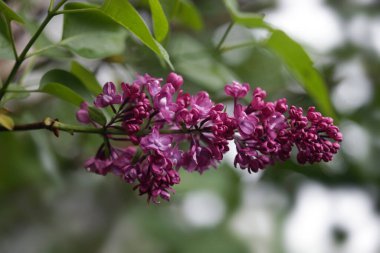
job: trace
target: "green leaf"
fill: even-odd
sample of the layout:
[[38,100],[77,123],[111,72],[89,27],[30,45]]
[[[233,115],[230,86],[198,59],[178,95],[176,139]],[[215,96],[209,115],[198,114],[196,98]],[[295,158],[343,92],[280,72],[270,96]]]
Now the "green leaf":
[[177,68],[178,72],[184,75],[192,84],[190,88],[194,88],[196,93],[200,88],[205,89],[210,92],[216,93],[223,89],[225,83],[227,83],[237,79],[236,75],[227,67],[219,62],[219,60],[214,59],[205,46],[191,36],[185,35],[178,35],[171,40],[169,45],[170,51],[175,58]]
[[0,59],[14,59],[14,55],[12,50],[12,46],[7,31],[8,28],[7,27],[6,21],[3,17],[2,19],[2,15],[0,12]]
[[65,6],[65,10],[72,10],[91,9],[91,11],[87,10],[79,13],[65,13],[64,18],[63,33],[62,40],[59,45],[63,46],[83,57],[92,59],[95,58],[103,58],[114,55],[121,54],[125,48],[125,41],[128,33],[122,27],[100,11],[93,5],[78,3],[71,3],[66,5]]
[[3,113],[0,112],[0,125],[1,125],[6,128],[6,129],[11,130],[14,128],[14,122],[12,118],[8,116]]
[[177,12],[175,16],[185,25],[197,31],[202,29],[204,25],[201,16],[198,11],[197,9],[191,1],[187,0],[180,0],[180,3],[178,7]]
[[[68,49],[58,44],[54,44],[43,32],[38,38],[34,44],[33,47],[33,51],[32,51],[26,56],[29,57],[37,55],[40,55],[54,59],[61,60],[65,60],[68,58],[72,57],[73,55]],[[39,23],[37,23],[33,20],[27,20],[26,24],[25,25],[26,30],[31,34],[35,33],[39,27]]]
[[267,47],[273,51],[276,55],[280,57],[295,77],[305,88],[310,95],[319,105],[322,111],[330,116],[334,116],[334,111],[332,107],[327,88],[325,83],[321,76],[315,68],[312,61],[302,47],[283,32],[276,29],[266,43]]
[[22,24],[24,23],[23,19],[19,16],[10,8],[1,0],[0,1],[0,13],[3,13],[8,20],[13,20],[17,22]]
[[89,100],[92,99],[90,94],[86,87],[86,85],[77,77],[73,74],[67,71],[59,69],[54,69],[49,71],[41,78],[40,83],[40,89],[42,89],[47,85],[51,83],[57,83],[67,87],[67,88],[71,90],[75,93],[79,94],[78,96],[84,97],[85,98]]
[[156,39],[160,42],[164,40],[168,33],[169,29],[169,25],[167,19],[160,3],[159,0],[149,0],[149,3],[152,14],[153,26],[154,32]]
[[142,41],[142,42],[159,56],[161,56],[167,63],[172,70],[173,68],[168,55],[165,49],[154,39],[149,30],[147,26],[142,18],[132,5],[130,4],[128,0],[106,0],[101,8],[102,12],[107,15],[115,21],[120,24],[131,32]]
[[84,99],[72,90],[62,84],[58,83],[51,82],[43,86],[40,90],[45,93],[47,93],[54,96],[59,98],[65,101],[73,104],[77,106],[81,106],[80,105],[84,100]]
[[224,0],[224,3],[229,12],[231,16],[233,21],[238,24],[241,25],[251,28],[264,28],[270,30],[274,29],[264,21],[264,16],[255,14],[256,13],[248,13],[240,12],[238,8],[238,4],[236,0]]
[[88,107],[90,119],[104,126],[105,124],[106,126],[107,120],[105,116],[102,111],[94,107],[90,106]]
[[102,92],[101,86],[100,85],[93,73],[77,62],[73,61],[71,65],[71,73],[73,74],[84,84],[88,91],[90,91],[93,95],[97,95]]

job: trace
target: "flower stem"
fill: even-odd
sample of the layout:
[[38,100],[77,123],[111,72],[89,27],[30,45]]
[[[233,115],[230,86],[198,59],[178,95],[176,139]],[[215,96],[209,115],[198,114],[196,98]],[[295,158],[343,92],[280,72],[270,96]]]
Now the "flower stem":
[[38,29],[27,44],[17,59],[8,77],[0,90],[0,102],[6,92],[8,87],[15,77],[18,71],[25,59],[27,54],[33,45],[41,34],[44,29],[50,21],[56,14],[56,13],[61,6],[69,0],[63,0],[57,4],[53,9],[53,10],[48,12],[48,14],[41,24]]
[[[95,134],[104,135],[128,135],[123,129],[111,128],[100,128],[84,126],[63,123],[48,117],[44,121],[25,124],[19,125],[15,125],[13,129],[9,130],[1,126],[0,127],[0,132],[5,132],[42,130],[44,129],[52,131],[56,134],[60,131],[67,132],[71,134],[78,133]],[[160,130],[160,134],[181,134],[208,132],[197,129],[179,129],[175,130],[165,129]],[[137,135],[141,137],[144,136],[151,131],[144,130]]]
[[[40,122],[36,122],[27,124],[19,125],[15,125],[13,129],[12,130],[8,130],[3,127],[0,127],[0,132],[7,131],[28,131],[46,129],[54,132],[61,131],[67,132],[72,134],[77,132],[79,133],[102,134],[104,134],[104,130],[102,128],[98,128],[83,126],[67,124],[54,120],[50,118],[46,118],[44,121]],[[111,134],[125,134],[120,131],[116,130],[113,130],[108,132]]]
[[234,24],[234,22],[231,22],[227,28],[221,39],[218,44],[216,48],[218,52],[219,50],[220,52],[220,50],[222,46],[222,45],[227,37],[232,28]]

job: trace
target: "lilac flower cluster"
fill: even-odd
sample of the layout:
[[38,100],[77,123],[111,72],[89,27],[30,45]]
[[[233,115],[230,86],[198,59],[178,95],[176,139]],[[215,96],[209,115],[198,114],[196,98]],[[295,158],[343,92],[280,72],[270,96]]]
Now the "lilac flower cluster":
[[233,97],[234,101],[234,118],[238,122],[237,133],[234,138],[237,151],[234,164],[239,166],[243,169],[248,169],[248,172],[256,172],[278,161],[284,161],[289,159],[293,146],[298,149],[297,160],[300,164],[320,162],[323,161],[327,162],[332,160],[333,155],[337,153],[340,147],[339,143],[343,139],[338,127],[333,124],[333,119],[328,117],[323,117],[321,113],[315,111],[315,107],[310,107],[306,116],[303,115],[303,110],[294,106],[289,107],[285,98],[272,102],[265,102],[266,92],[260,88],[256,88],[253,92],[252,100],[248,106],[241,105],[238,99],[244,98],[247,94],[249,90],[249,86],[245,84],[242,85],[234,81],[231,85],[226,85],[225,90],[226,94]]
[[237,151],[234,165],[252,172],[256,172],[277,161],[289,159],[293,145],[298,149],[297,159],[300,163],[330,161],[339,148],[339,144],[342,140],[342,135],[331,119],[323,116],[312,107],[308,111],[307,116],[303,115],[302,109],[292,106],[288,108],[286,99],[280,99],[274,102],[265,102],[266,92],[259,88],[254,89],[251,103],[246,106],[239,102],[249,93],[250,85],[236,82],[225,86],[225,93],[234,99],[234,114],[231,116],[226,113],[224,105],[214,103],[207,92],[202,91],[192,96],[181,89],[183,82],[182,76],[170,72],[164,83],[162,78],[151,77],[147,74],[140,76],[132,83],[122,83],[120,93],[111,81],[104,85],[103,92],[96,97],[94,104],[97,108],[109,108],[114,113],[106,125],[102,126],[91,119],[88,103],[83,103],[77,113],[77,120],[83,123],[95,125],[104,129],[104,141],[95,156],[87,161],[85,166],[88,171],[103,175],[110,173],[118,176],[138,189],[140,194],[146,194],[149,201],[158,202],[160,198],[168,200],[174,191],[173,186],[180,183],[179,169],[182,168],[190,172],[196,171],[200,173],[218,164],[229,149],[228,142],[234,140]]

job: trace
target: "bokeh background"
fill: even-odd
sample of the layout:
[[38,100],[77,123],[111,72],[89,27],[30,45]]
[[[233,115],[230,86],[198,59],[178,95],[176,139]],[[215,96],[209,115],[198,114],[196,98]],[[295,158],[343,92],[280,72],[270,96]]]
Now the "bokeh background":
[[[232,167],[233,153],[229,154],[217,169],[211,169],[202,175],[182,173],[182,179],[171,202],[158,205],[148,204],[130,186],[111,176],[103,177],[87,173],[82,167],[84,161],[94,153],[102,140],[96,136],[62,133],[58,139],[49,132],[39,131],[27,133],[0,133],[0,253],[31,253],[50,252],[58,253],[93,252],[106,253],[139,252],[158,252],[281,253],[371,253],[380,252],[380,109],[380,3],[375,0],[241,0],[241,10],[265,14],[267,22],[283,30],[305,47],[326,81],[344,139],[341,152],[329,164],[298,166],[293,159],[252,175]],[[205,88],[216,99],[223,98],[223,84],[233,81],[249,82],[252,87],[260,86],[268,91],[270,98],[287,97],[290,103],[300,106],[312,106],[313,102],[277,57],[259,43],[267,37],[266,32],[234,26],[224,45],[232,46],[245,41],[256,41],[248,46],[219,54],[214,49],[231,20],[221,0],[187,1],[192,9],[189,15],[173,21],[169,38],[164,44],[171,56],[177,71],[185,77],[185,90],[195,92]],[[99,82],[114,81],[132,81],[136,73],[150,73],[156,76],[165,76],[168,72],[152,53],[131,36],[126,36],[124,52],[97,62],[76,55],[77,60],[96,73]],[[33,94],[29,97],[7,103],[19,123],[41,120],[47,116],[58,118],[62,121],[75,123],[75,107],[46,95]],[[31,58],[28,66],[33,66],[33,71],[26,70],[21,83],[28,88],[35,88],[44,72],[53,68],[69,68],[68,58],[64,56]],[[32,28],[44,17],[48,5],[47,1],[10,0],[6,2],[28,20]],[[62,17],[56,17],[43,34],[48,41],[59,42],[62,32]],[[145,1],[132,1],[149,23],[149,11]],[[29,36],[15,26],[18,47],[22,48]],[[10,61],[1,61],[0,74],[4,79],[12,65]]]

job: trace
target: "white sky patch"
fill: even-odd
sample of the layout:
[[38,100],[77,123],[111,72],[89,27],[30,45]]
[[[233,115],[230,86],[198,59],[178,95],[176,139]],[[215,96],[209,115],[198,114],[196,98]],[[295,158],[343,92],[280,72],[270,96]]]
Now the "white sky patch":
[[337,85],[332,94],[333,102],[336,108],[339,112],[348,114],[353,112],[369,102],[372,96],[372,86],[366,74],[361,61],[358,59],[354,59],[350,61],[338,66],[336,74],[336,78],[342,81]]
[[364,15],[355,15],[349,22],[347,28],[348,37],[350,41],[359,46],[363,46],[366,47],[370,46],[371,42],[370,33],[370,19],[368,16]]
[[366,162],[370,152],[371,144],[370,146],[371,139],[370,135],[364,128],[357,124],[353,122],[348,121],[341,124],[341,131],[344,137],[344,141],[341,143],[343,151],[351,157],[358,161]]
[[360,14],[353,17],[350,21],[347,27],[348,38],[355,44],[364,48],[369,48],[373,50],[380,56],[380,17],[371,17],[361,14]]
[[263,183],[254,184],[246,183],[243,186],[243,193],[242,204],[239,209],[235,212],[230,221],[230,228],[232,232],[244,240],[251,249],[251,252],[260,253],[270,253],[275,251],[276,243],[276,232],[279,225],[277,222],[276,217],[282,213],[287,203],[286,197],[279,191],[270,185]]
[[380,56],[380,17],[376,17],[378,18],[373,19],[370,26],[371,40],[372,46],[379,56]]
[[[379,252],[380,248],[380,217],[376,214],[369,196],[361,190],[353,188],[347,188],[334,190],[330,190],[320,185],[314,184],[307,184],[300,189],[294,209],[285,222],[284,229],[284,242],[287,253],[302,253],[306,252],[310,253],[331,252],[350,253],[361,252],[372,253]],[[347,233],[347,238],[341,245],[337,245],[334,241],[332,232],[334,228],[339,228]]]
[[45,34],[53,43],[57,43],[61,41],[62,36],[63,24],[63,15],[58,15],[53,18],[45,28],[44,30]]
[[293,38],[300,42],[305,44],[320,52],[326,52],[342,44],[344,37],[342,30],[341,23],[336,14],[327,6],[323,2],[323,0],[279,0],[279,9],[267,13],[266,20],[270,23],[283,30],[289,34]]
[[187,220],[189,224],[195,227],[212,227],[216,225],[221,222],[225,215],[225,211],[226,207],[223,199],[219,195],[212,191],[206,190],[200,191],[194,191],[187,194],[184,198],[182,208],[182,212],[184,216],[185,220]]

